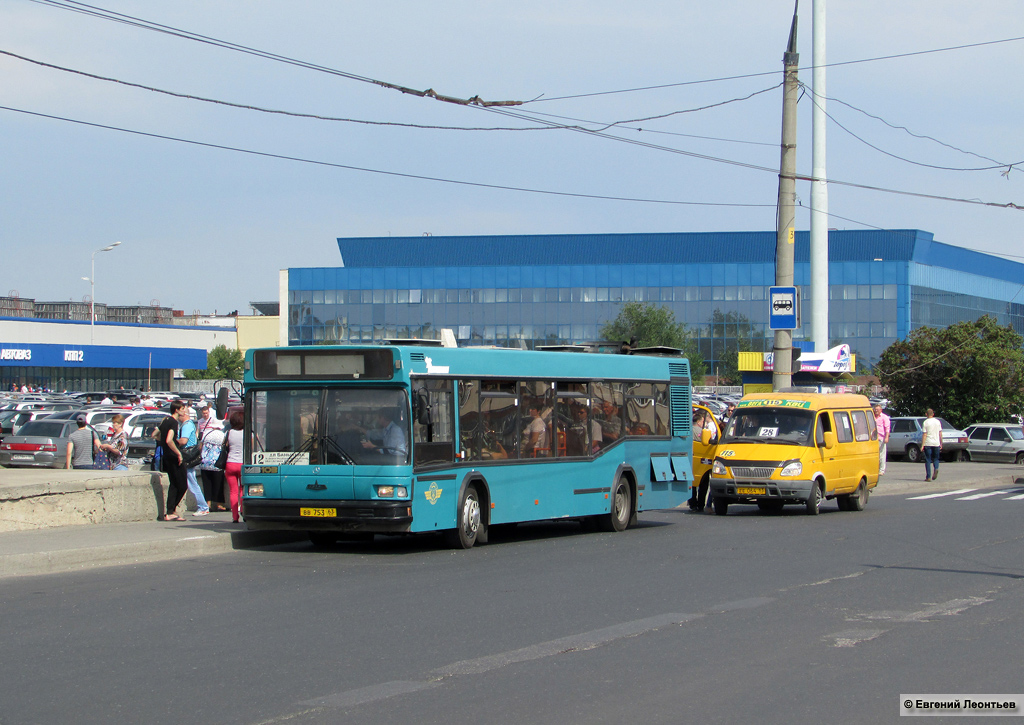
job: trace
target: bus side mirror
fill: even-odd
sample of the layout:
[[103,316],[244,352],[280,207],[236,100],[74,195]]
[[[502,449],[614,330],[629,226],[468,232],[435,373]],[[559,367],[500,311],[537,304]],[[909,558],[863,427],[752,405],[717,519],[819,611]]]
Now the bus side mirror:
[[834,448],[836,444],[835,435],[832,431],[825,431],[823,437],[823,444],[826,449],[830,449]]
[[413,401],[413,410],[416,421],[422,425],[430,425],[430,410],[429,399],[426,391],[421,389],[416,392]]
[[704,445],[709,445],[712,439],[712,431],[706,429],[702,429],[700,437],[701,443]]
[[216,401],[216,412],[217,418],[223,420],[226,414],[228,406],[228,397],[229,393],[227,387],[221,387],[217,394]]

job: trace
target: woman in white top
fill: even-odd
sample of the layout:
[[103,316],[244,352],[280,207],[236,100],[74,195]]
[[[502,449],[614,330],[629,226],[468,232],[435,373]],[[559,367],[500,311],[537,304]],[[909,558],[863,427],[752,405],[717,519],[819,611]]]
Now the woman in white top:
[[225,479],[228,491],[231,509],[234,523],[238,523],[240,518],[241,497],[240,476],[243,459],[243,436],[244,416],[242,411],[235,411],[230,415],[229,420],[231,427],[225,437],[224,444],[228,449],[227,462],[225,468]]

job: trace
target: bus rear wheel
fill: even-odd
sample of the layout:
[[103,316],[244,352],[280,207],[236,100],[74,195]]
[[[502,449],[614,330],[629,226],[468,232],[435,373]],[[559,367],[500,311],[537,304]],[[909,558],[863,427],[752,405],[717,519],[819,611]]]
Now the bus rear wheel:
[[479,495],[475,487],[469,485],[463,494],[457,513],[457,529],[446,531],[446,538],[449,545],[453,548],[469,549],[473,547],[477,540],[481,525],[481,512]]
[[611,498],[611,509],[609,513],[599,519],[602,530],[610,532],[620,532],[626,529],[632,516],[632,496],[628,482],[623,478],[619,478],[614,487]]

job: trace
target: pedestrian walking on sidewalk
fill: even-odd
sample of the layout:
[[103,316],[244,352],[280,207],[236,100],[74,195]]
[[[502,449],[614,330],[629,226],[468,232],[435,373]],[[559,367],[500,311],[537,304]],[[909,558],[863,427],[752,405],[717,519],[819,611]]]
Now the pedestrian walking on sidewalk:
[[[180,428],[177,442],[180,449],[189,448],[197,445],[199,441],[197,423],[192,420],[190,409],[186,404],[179,411]],[[197,510],[193,515],[199,517],[208,515],[209,507],[203,492],[197,481],[196,470],[197,466],[185,467],[187,490],[191,492],[196,502]]]
[[923,432],[922,443],[926,473],[926,480],[936,480],[938,474],[942,444],[942,427],[940,421],[935,418],[933,409],[929,408],[926,412],[926,418],[922,425]]
[[879,445],[879,476],[883,475],[886,469],[887,453],[887,445],[891,431],[891,420],[889,416],[884,413],[881,405],[875,404],[873,409]]
[[77,430],[69,436],[66,452],[66,469],[94,469],[94,449],[98,449],[101,445],[98,437],[94,431],[87,427],[87,418],[83,415],[76,416]]
[[180,521],[185,520],[175,512],[187,489],[187,475],[186,470],[182,465],[182,454],[177,444],[181,409],[185,405],[181,400],[174,400],[170,406],[170,415],[164,418],[154,434],[160,444],[164,471],[168,473],[168,491],[165,515],[160,519],[166,521]]
[[243,436],[244,416],[242,412],[237,410],[229,416],[230,429],[225,438],[224,445],[228,448],[227,461],[225,469],[225,474],[233,520],[235,523],[239,522],[241,510],[241,499],[240,476],[243,459]]

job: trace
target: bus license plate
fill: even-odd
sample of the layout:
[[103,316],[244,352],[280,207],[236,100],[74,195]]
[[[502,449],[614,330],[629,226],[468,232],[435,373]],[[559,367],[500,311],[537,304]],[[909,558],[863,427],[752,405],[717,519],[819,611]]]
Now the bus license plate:
[[337,517],[337,509],[333,508],[300,508],[300,517]]
[[737,495],[766,495],[766,487],[737,487]]

